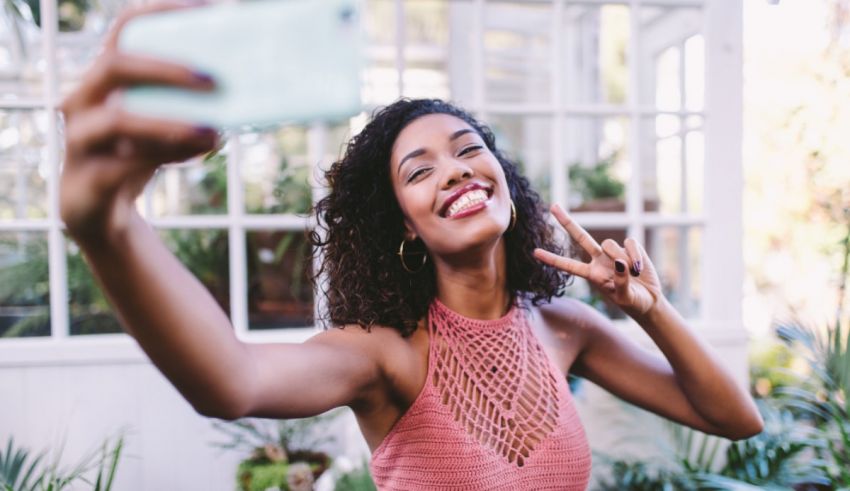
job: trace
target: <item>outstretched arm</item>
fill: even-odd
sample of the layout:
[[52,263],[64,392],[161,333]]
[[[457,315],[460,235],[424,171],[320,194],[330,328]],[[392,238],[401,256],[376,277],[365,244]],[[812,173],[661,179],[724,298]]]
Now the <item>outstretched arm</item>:
[[127,332],[136,339],[153,362],[199,413],[228,419],[252,414],[286,418],[312,415],[340,405],[357,405],[368,391],[383,381],[379,359],[356,329],[327,331],[302,344],[250,345],[237,340],[226,315],[201,283],[171,253],[135,209],[135,200],[160,164],[184,160],[216,146],[216,131],[179,122],[142,117],[123,111],[115,96],[128,86],[146,84],[177,86],[194,90],[213,90],[212,81],[187,67],[122,53],[116,43],[120,28],[134,16],[180,6],[160,4],[125,13],[111,34],[101,55],[62,107],[66,123],[66,158],[60,182],[60,213],[70,235],[76,240]]
[[617,331],[612,322],[588,306],[573,309],[574,314],[562,317],[565,322],[578,322],[583,329],[585,342],[575,366],[575,373],[585,377],[621,398],[665,417],[703,431],[733,439],[747,438],[762,431],[763,422],[751,397],[735,380],[710,347],[692,332],[685,321],[661,293],[660,283],[650,259],[641,245],[628,238],[623,249],[609,238],[600,245],[557,205],[551,208],[554,215],[578,244],[590,254],[591,263],[584,263],[540,250],[534,252],[538,259],[560,269],[588,279],[643,327],[663,353],[663,358],[646,351]]

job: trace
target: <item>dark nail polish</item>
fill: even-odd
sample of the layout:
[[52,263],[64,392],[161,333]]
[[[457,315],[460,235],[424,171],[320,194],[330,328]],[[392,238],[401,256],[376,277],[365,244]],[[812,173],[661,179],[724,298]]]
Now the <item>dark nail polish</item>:
[[625,272],[625,264],[621,261],[616,259],[615,264],[615,268],[618,273],[622,273]]
[[193,74],[196,80],[205,84],[213,85],[215,82],[214,78],[210,75],[204,72],[198,71],[194,71]]
[[197,126],[194,128],[196,136],[207,138],[211,138],[216,137],[218,133],[216,129],[212,127],[206,126]]
[[631,269],[630,267],[630,274],[635,277],[637,277],[640,273],[640,271],[633,265]]

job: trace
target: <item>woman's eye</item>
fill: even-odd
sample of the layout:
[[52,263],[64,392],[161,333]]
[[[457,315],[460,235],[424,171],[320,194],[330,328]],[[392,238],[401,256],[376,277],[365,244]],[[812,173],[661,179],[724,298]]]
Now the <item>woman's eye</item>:
[[458,156],[462,156],[469,153],[473,151],[480,150],[482,147],[479,145],[473,145],[463,149]]
[[430,169],[426,168],[420,168],[411,173],[407,180],[408,183],[411,182],[424,173]]

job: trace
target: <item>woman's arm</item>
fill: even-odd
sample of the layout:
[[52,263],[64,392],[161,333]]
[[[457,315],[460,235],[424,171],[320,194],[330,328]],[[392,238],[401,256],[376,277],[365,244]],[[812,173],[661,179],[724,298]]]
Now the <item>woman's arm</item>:
[[75,91],[63,103],[66,128],[66,157],[60,181],[60,213],[70,236],[76,241],[127,332],[137,340],[147,355],[199,413],[228,419],[254,414],[285,418],[317,414],[336,406],[359,404],[370,389],[381,386],[382,374],[380,359],[359,330],[333,330],[318,335],[303,344],[248,345],[236,339],[228,318],[202,284],[178,261],[136,211],[135,200],[160,164],[183,160],[214,148],[217,138],[214,130],[174,121],[142,117],[123,111],[115,96],[125,87],[143,83],[178,86],[194,90],[212,90],[211,80],[187,67],[122,53],[116,48],[119,29],[135,15],[177,7],[159,4],[124,14],[109,36],[103,52]]
[[578,328],[582,331],[583,347],[570,371],[587,379],[624,400],[672,420],[704,432],[732,439],[746,438],[762,432],[763,422],[752,399],[735,380],[710,347],[692,331],[674,308],[665,300],[659,304],[657,311],[638,321],[658,346],[664,356],[646,350],[623,334],[608,318],[591,307],[577,300],[571,300],[571,309],[560,308],[561,314],[556,317],[564,328]]
[[[250,416],[285,418],[311,416],[342,405],[356,406],[364,401],[370,391],[381,386],[383,379],[374,342],[367,338],[370,334],[358,328],[335,329],[318,334],[304,343],[247,344],[237,340],[228,318],[208,291],[177,259],[164,245],[154,230],[137,213],[132,213],[125,231],[106,240],[79,243],[89,265],[117,313],[125,330],[134,338],[157,367],[200,414],[226,419]],[[373,329],[373,337],[387,334]]]
[[585,343],[578,359],[577,371],[622,398],[662,415],[707,432],[737,439],[751,436],[761,431],[763,423],[752,398],[736,382],[711,349],[690,330],[683,319],[662,294],[660,282],[650,259],[641,245],[632,239],[625,239],[625,249],[609,238],[600,245],[556,204],[551,211],[570,235],[592,258],[588,264],[538,249],[534,253],[539,260],[570,273],[585,278],[641,325],[660,349],[666,359],[647,353],[616,330],[611,322],[587,306],[575,311],[584,312],[577,317],[585,329]]

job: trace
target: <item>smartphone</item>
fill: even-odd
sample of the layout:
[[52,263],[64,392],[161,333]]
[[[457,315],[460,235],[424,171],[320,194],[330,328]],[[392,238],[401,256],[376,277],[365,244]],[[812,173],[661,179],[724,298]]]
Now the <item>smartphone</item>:
[[122,102],[128,111],[143,115],[184,121],[227,129],[253,129],[280,124],[342,120],[361,112],[361,45],[360,6],[358,0],[249,0],[238,3],[227,3],[149,14],[132,19],[123,29],[118,42],[120,50],[183,64],[212,76],[216,82],[217,90],[207,93],[166,86],[146,85],[127,88]]

